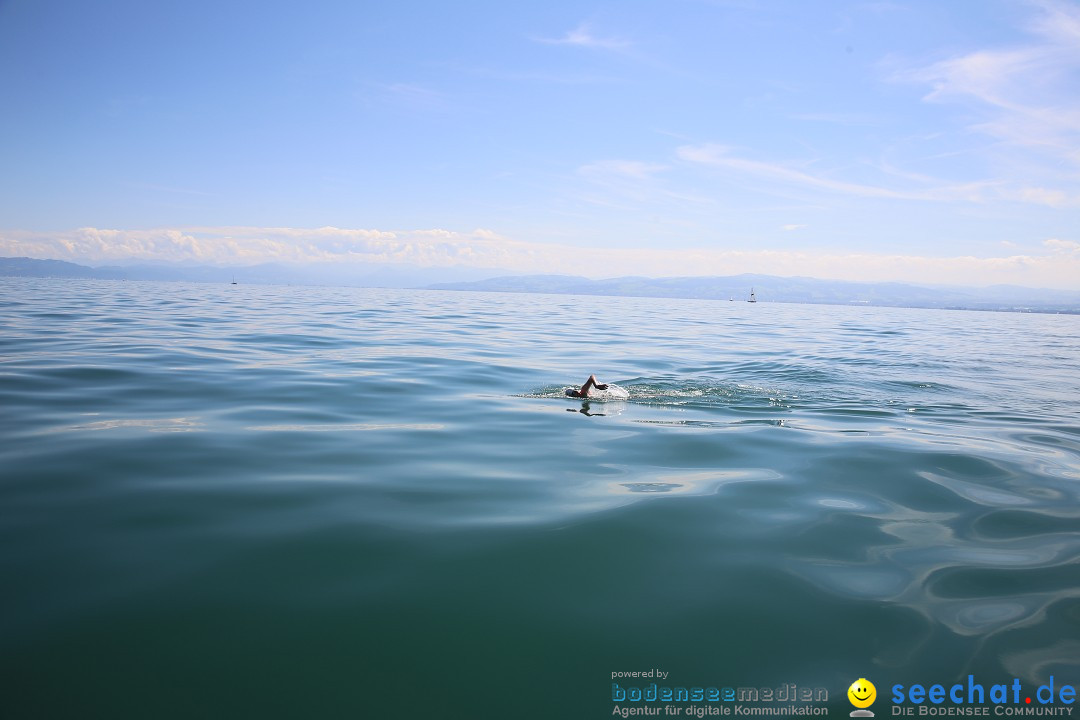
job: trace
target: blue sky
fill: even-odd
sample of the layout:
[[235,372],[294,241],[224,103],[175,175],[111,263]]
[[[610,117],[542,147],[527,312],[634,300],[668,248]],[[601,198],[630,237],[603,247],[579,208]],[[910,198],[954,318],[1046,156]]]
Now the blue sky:
[[0,255],[29,255],[101,264],[135,259],[208,262],[394,262],[606,276],[768,273],[862,280],[902,280],[974,285],[1007,283],[1080,289],[1080,1],[969,0],[953,2],[805,2],[737,0],[594,3],[418,2],[55,2],[0,0]]

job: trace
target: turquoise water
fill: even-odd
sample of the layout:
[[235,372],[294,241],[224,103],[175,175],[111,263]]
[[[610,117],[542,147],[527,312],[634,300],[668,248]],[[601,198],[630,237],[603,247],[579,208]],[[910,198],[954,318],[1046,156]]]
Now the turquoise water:
[[[893,683],[948,683],[973,673],[981,682],[1080,683],[1080,317],[671,300],[324,288],[122,283],[1,278],[0,283],[0,639],[4,718],[377,717],[611,717],[611,672],[663,668],[674,685],[827,686],[831,716],[847,717],[846,687],[859,676],[874,680],[881,698]],[[629,403],[566,399],[561,390],[591,374],[629,389]]]

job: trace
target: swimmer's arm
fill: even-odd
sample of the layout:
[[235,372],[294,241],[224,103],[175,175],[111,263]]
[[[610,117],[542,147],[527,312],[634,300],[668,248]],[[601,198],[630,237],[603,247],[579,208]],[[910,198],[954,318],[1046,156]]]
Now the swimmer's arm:
[[579,394],[583,397],[587,396],[588,391],[591,386],[601,390],[606,390],[609,386],[606,384],[598,383],[593,373],[582,386],[579,392]]

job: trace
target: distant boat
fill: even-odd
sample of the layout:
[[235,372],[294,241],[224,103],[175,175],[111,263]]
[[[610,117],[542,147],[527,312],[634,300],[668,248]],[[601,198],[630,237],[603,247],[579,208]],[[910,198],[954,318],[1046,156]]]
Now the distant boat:
[[748,301],[748,302],[752,303],[756,303],[757,302],[755,296],[754,290],[752,287],[751,292]]
[[233,276],[231,283],[233,285],[237,285],[237,283],[235,280],[235,276]]

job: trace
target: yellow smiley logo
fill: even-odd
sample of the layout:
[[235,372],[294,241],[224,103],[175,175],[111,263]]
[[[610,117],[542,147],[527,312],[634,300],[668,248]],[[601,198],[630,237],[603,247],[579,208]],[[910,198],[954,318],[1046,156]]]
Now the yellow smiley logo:
[[862,709],[866,708],[873,704],[876,698],[876,688],[872,683],[864,678],[860,678],[851,685],[848,690],[848,697],[853,706]]

